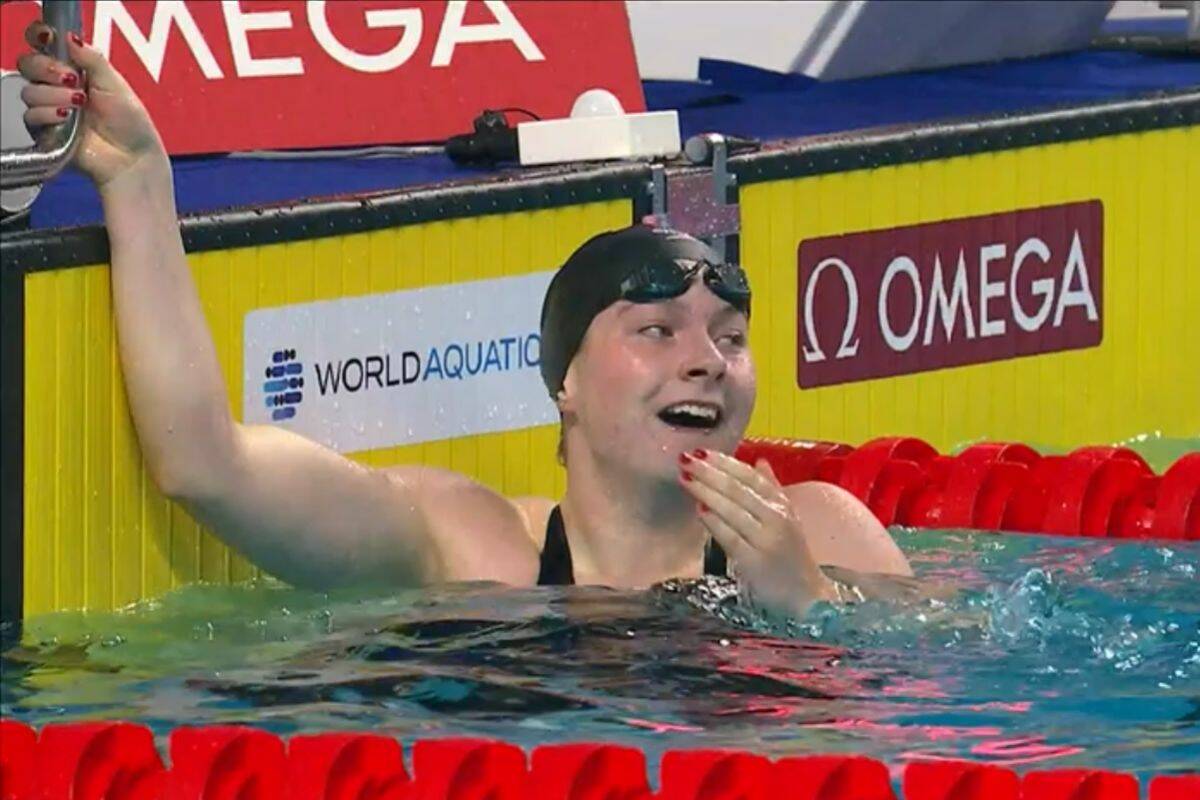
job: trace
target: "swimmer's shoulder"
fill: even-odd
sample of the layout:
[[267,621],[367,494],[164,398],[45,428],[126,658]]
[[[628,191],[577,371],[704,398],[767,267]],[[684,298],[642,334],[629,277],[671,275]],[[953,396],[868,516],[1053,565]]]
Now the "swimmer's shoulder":
[[390,480],[408,489],[404,496],[415,497],[438,552],[442,581],[494,581],[524,586],[536,584],[541,546],[530,539],[529,514],[525,503],[510,499],[479,482],[457,472],[428,466],[404,465],[382,470]]
[[888,531],[859,499],[841,487],[827,482],[809,481],[784,487],[793,508],[801,520],[809,546],[816,560],[823,566],[839,567],[862,573],[878,573],[911,577],[912,571],[907,559]]
[[511,502],[517,507],[524,518],[527,532],[539,554],[544,547],[547,530],[550,516],[557,504],[553,499],[537,496],[522,496],[512,498]]

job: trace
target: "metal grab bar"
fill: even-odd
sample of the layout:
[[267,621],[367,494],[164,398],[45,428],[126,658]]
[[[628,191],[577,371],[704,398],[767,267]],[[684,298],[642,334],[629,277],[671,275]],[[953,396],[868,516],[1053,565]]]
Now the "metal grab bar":
[[[26,149],[0,152],[0,189],[11,189],[36,185],[46,182],[64,168],[70,161],[78,144],[83,109],[72,108],[68,117],[62,124],[48,126],[39,133],[35,145]],[[82,12],[79,0],[43,0],[42,20],[56,32],[53,47],[53,56],[63,62],[69,62],[66,38],[68,32],[82,33]]]

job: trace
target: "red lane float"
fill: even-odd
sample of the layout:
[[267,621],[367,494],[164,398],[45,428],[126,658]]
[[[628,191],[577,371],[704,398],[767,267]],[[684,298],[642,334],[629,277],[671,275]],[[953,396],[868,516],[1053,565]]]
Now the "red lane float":
[[601,798],[611,798],[623,800],[649,800],[653,797],[647,778],[647,767],[644,754],[635,748],[604,744],[567,744],[537,747],[533,750],[526,799],[531,800],[597,800]]
[[240,726],[212,726],[202,728],[180,727],[171,732],[169,749],[172,767],[169,774],[166,796],[174,800],[277,800],[283,796],[288,768],[284,743],[276,736],[266,731]]
[[[347,733],[293,736],[286,741],[264,730],[229,726],[175,729],[170,738],[171,769],[163,767],[148,727],[126,723],[47,724],[39,737],[32,728],[13,721],[0,721],[0,800],[511,800],[842,800],[897,800],[886,765],[868,757],[843,755],[791,756],[774,760],[737,750],[667,751],[661,761],[659,794],[651,792],[644,753],[631,747],[597,742],[535,747],[527,770],[525,752],[510,743],[475,739],[422,740],[412,745],[413,775],[405,771],[400,743],[382,735]],[[902,774],[903,800],[1139,800],[1139,784],[1132,775],[1101,770],[1067,769],[1029,772],[1020,778],[1012,769],[970,761],[909,762]],[[1148,800],[1193,800],[1200,795],[1200,773],[1156,776],[1149,783]]]
[[404,767],[400,742],[388,737],[377,735],[345,733],[292,736],[287,746],[288,785],[290,789],[289,800],[410,800],[410,779]]
[[909,437],[886,437],[852,448],[844,444],[749,438],[740,445],[735,456],[749,464],[766,458],[784,485],[816,479],[840,485],[865,503],[882,523],[928,528],[962,528],[1095,537],[1200,540],[1200,452],[1182,456],[1161,476],[1155,475],[1143,458],[1129,448],[1105,446],[1082,447],[1066,455],[1043,456],[1023,444],[980,443],[954,456],[941,455],[925,441]]
[[143,726],[126,723],[97,722],[91,723],[46,725],[38,738],[35,760],[34,798],[40,791],[42,799],[69,798],[73,800],[156,800],[164,796],[167,773],[156,749],[151,732]]
[[1139,787],[1135,778],[1129,774],[1081,769],[1068,770],[1039,771],[1027,773],[1021,783],[1021,800],[1139,800]]
[[1156,538],[1179,538],[1176,532],[1181,530],[1183,539],[1200,540],[1200,453],[1191,453],[1180,458],[1164,473],[1158,492],[1158,499],[1152,533]]
[[8,720],[0,720],[0,800],[18,800],[32,795],[36,768],[35,761],[37,738],[33,729],[23,724]]
[[736,798],[740,800],[775,800],[778,796],[771,791],[771,762],[763,756],[737,751],[698,750],[694,751],[671,751],[664,754],[661,764],[661,791],[655,800],[699,800],[703,798]]
[[420,740],[413,745],[413,769],[415,777],[410,797],[433,800],[523,800],[527,774],[524,751],[513,745],[496,741],[473,739]]
[[1200,773],[1190,775],[1166,776],[1159,776],[1152,779],[1149,786],[1149,800],[1194,800],[1200,796]]
[[906,800],[1020,800],[1020,781],[1017,775],[1009,769],[970,762],[948,761],[940,762],[915,762],[906,767],[903,778],[903,795]]
[[880,762],[861,756],[796,756],[781,758],[773,767],[772,778],[776,798],[786,797],[792,800],[824,800],[828,798],[853,798],[857,800],[895,800],[887,768]]

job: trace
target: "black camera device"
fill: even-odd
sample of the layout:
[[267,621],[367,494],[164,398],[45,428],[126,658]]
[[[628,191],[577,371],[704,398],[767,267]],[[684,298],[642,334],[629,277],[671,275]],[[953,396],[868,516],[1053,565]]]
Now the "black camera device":
[[451,137],[446,141],[445,150],[448,157],[457,164],[476,166],[490,166],[505,161],[519,161],[517,133],[508,123],[503,111],[486,110],[474,120],[474,132]]

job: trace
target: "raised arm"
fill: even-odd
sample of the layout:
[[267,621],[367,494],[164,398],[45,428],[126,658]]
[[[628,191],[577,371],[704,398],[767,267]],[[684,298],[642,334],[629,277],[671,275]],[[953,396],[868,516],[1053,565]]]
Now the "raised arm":
[[[289,582],[320,587],[354,584],[421,584],[450,579],[491,579],[525,583],[536,559],[519,513],[508,501],[460,475],[417,467],[380,471],[363,467],[313,442],[279,428],[239,425],[231,416],[219,364],[182,246],[168,158],[151,120],[129,86],[98,51],[74,40],[69,47],[72,60],[87,71],[89,86],[84,97],[75,72],[42,54],[23,55],[19,67],[31,84],[24,92],[31,129],[62,120],[56,109],[73,103],[87,105],[86,124],[75,164],[94,179],[101,196],[110,243],[113,293],[121,364],[134,422],[146,466],[157,485],[259,566]],[[463,538],[469,535],[478,558],[462,560]],[[36,22],[26,33],[31,45],[49,28]],[[188,382],[178,381],[180,366],[187,365]]]

